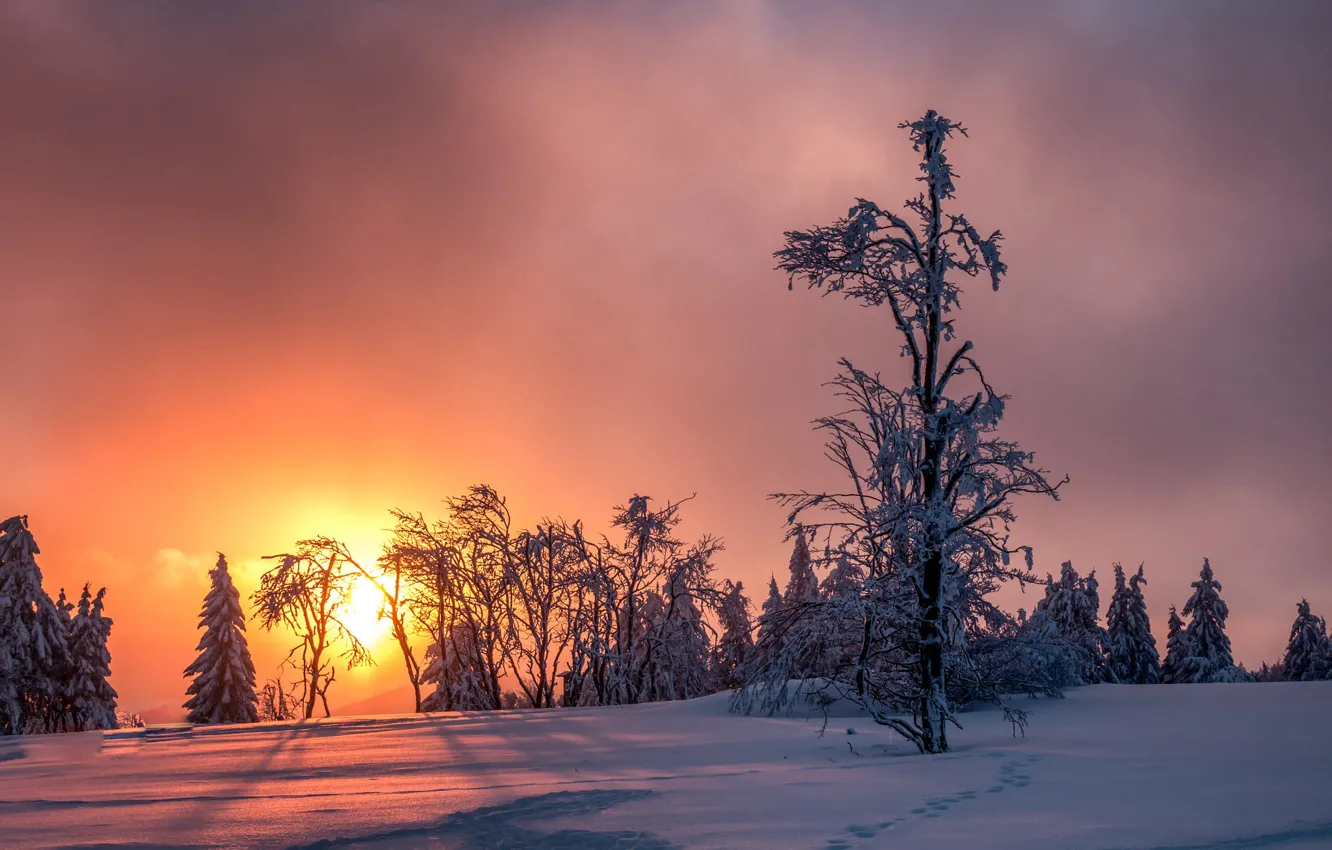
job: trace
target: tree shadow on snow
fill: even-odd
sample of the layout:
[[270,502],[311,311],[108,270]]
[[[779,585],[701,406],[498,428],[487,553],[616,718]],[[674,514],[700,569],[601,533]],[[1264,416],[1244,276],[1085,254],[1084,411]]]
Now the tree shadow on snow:
[[527,828],[519,823],[594,814],[627,802],[643,799],[656,793],[649,790],[591,790],[575,792],[564,791],[522,798],[506,804],[456,813],[434,826],[401,829],[352,838],[340,837],[291,848],[295,850],[318,850],[339,847],[446,848],[450,850],[529,849],[576,850],[670,850],[678,846],[642,831],[616,831],[602,832],[580,829],[569,829],[547,832]]

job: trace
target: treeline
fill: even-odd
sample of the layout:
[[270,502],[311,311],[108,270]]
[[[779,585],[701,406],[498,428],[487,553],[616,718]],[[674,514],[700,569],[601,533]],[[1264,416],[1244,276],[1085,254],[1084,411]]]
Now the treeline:
[[659,503],[638,494],[613,510],[610,534],[591,538],[580,523],[550,518],[529,528],[516,528],[506,500],[490,487],[476,486],[446,502],[447,515],[433,520],[420,513],[394,510],[392,535],[375,563],[361,563],[340,540],[325,536],[299,541],[291,551],[267,557],[274,562],[252,596],[253,616],[265,629],[286,628],[298,637],[287,659],[297,678],[290,688],[278,679],[256,692],[253,668],[244,638],[244,613],[222,557],[203,608],[200,656],[189,668],[191,722],[234,722],[266,717],[328,715],[328,696],[339,662],[349,667],[371,662],[370,649],[343,623],[354,585],[365,579],[375,586],[418,711],[609,705],[698,697],[740,684],[753,649],[752,626],[742,584],[716,579],[714,560],[723,543],[712,535],[685,542],[677,533],[684,501]]
[[68,601],[62,588],[54,601],[43,587],[42,573],[34,557],[40,553],[25,516],[14,516],[0,523],[0,735],[15,735],[117,728],[116,693],[107,680],[110,674],[110,656],[107,643],[113,621],[104,614],[104,587],[94,595],[86,583],[77,606]]
[[[1011,617],[984,600],[985,594],[958,594],[961,613],[947,628],[948,699],[959,706],[978,701],[1001,702],[1007,694],[1058,695],[1067,687],[1091,684],[1180,684],[1332,679],[1332,645],[1323,619],[1312,614],[1307,599],[1299,602],[1284,659],[1251,673],[1235,662],[1225,626],[1230,612],[1209,561],[1205,560],[1181,614],[1171,605],[1164,659],[1160,654],[1146,607],[1144,567],[1129,576],[1119,564],[1113,565],[1115,584],[1102,624],[1100,588],[1094,571],[1082,577],[1069,561],[1042,582],[1044,594],[1029,617],[1022,609]],[[758,637],[745,688],[734,694],[733,705],[741,711],[779,711],[800,700],[816,705],[842,698],[891,711],[910,710],[896,696],[895,680],[911,676],[911,614],[898,616],[882,583],[866,581],[864,572],[848,554],[829,549],[812,556],[804,528],[796,528],[785,589],[773,577],[758,622]],[[816,565],[827,569],[824,580],[817,580]],[[958,581],[952,590],[966,590],[967,582]],[[884,639],[899,636],[897,644]]]

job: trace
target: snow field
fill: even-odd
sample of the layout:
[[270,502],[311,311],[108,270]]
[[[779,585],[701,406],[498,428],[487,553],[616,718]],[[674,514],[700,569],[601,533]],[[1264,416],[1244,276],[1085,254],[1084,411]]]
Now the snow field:
[[726,696],[626,707],[342,719],[223,727],[158,728],[9,739],[0,745],[0,843],[7,847],[102,846],[638,848],[1044,848],[1332,848],[1332,682],[1305,683],[1087,687],[1070,691],[1066,699],[1034,701],[1028,736],[1015,738],[996,710],[964,713],[950,753],[927,758],[891,732],[854,716],[823,719],[741,717],[726,712]]

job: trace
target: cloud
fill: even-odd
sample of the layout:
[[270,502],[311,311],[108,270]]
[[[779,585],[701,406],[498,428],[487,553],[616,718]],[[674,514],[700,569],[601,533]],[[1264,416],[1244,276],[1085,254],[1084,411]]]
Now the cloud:
[[208,574],[216,562],[216,555],[188,555],[177,549],[165,548],[157,551],[153,559],[153,572],[151,580],[154,585],[168,589],[174,589],[190,585],[201,587],[207,587],[209,583]]

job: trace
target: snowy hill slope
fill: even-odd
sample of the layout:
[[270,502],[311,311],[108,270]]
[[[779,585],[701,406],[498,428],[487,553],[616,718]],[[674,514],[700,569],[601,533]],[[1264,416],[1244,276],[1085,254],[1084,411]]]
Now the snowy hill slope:
[[689,702],[603,709],[367,718],[241,727],[143,730],[0,740],[0,844],[6,847],[99,845],[641,848],[689,847],[780,848],[912,847],[917,848],[1297,848],[1332,847],[1332,683],[1081,688],[1062,701],[1036,701],[1028,737],[1015,739],[997,711],[966,714],[950,755],[923,758],[888,732],[857,719],[835,718],[819,738],[820,719],[737,717],[726,713],[724,695]]

